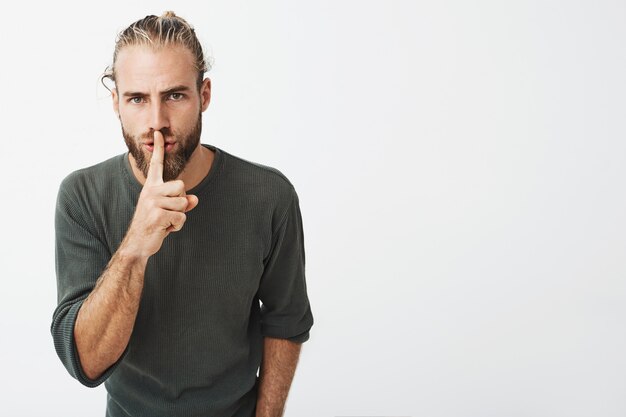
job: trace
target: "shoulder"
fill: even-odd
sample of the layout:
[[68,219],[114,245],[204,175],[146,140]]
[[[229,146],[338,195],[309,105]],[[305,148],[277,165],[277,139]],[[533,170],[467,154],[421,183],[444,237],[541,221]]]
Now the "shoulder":
[[245,207],[254,212],[256,217],[270,220],[273,233],[277,230],[289,213],[289,209],[299,204],[297,193],[292,181],[280,170],[275,167],[248,160],[231,154],[220,149],[224,158],[224,172],[230,192],[231,201],[237,201],[238,206]]
[[59,193],[63,193],[75,198],[87,198],[88,195],[99,194],[104,190],[110,189],[112,183],[116,182],[119,178],[120,174],[120,163],[125,154],[120,154],[115,156],[94,165],[75,170],[64,177],[60,184]]
[[284,204],[289,205],[296,193],[294,185],[287,176],[280,170],[275,167],[248,160],[219,149],[222,153],[228,167],[229,176],[240,186],[245,187],[248,191],[254,194],[259,193],[270,197]]

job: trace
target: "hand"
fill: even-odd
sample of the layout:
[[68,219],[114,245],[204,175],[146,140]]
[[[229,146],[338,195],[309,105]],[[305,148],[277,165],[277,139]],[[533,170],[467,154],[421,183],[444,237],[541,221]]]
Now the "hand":
[[146,180],[140,194],[135,212],[125,240],[126,248],[138,255],[146,258],[158,252],[164,239],[171,232],[181,230],[186,220],[185,213],[196,207],[199,199],[194,195],[186,195],[184,182],[180,179],[163,183],[164,139],[160,131],[154,131],[154,139],[153,152]]

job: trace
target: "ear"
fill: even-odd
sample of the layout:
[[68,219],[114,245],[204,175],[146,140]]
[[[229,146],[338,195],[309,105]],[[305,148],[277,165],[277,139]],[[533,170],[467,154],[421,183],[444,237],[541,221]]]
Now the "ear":
[[111,92],[112,94],[113,108],[115,113],[118,118],[120,117],[119,114],[119,104],[117,90],[116,88],[113,88]]
[[210,78],[206,77],[203,81],[200,92],[201,98],[201,111],[204,112],[208,107],[210,102],[211,96],[211,82]]

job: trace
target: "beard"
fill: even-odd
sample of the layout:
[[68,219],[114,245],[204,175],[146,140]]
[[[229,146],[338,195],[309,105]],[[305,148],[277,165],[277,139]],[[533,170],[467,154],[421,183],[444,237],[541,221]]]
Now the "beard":
[[[202,114],[199,113],[196,123],[189,132],[185,134],[181,134],[168,128],[160,129],[165,142],[169,138],[173,137],[176,141],[174,148],[171,152],[164,152],[163,171],[163,181],[166,182],[177,178],[184,170],[190,158],[200,141],[202,126]],[[130,153],[135,160],[138,168],[147,179],[152,154],[144,148],[143,144],[147,141],[153,141],[153,131],[140,138],[132,135],[125,130],[123,124],[121,123],[123,137]]]

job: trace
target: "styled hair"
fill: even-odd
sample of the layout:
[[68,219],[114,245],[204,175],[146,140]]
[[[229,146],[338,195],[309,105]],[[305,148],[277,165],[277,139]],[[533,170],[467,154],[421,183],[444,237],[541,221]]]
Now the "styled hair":
[[108,79],[116,83],[116,61],[119,53],[125,46],[146,45],[156,49],[172,45],[181,46],[188,49],[194,57],[194,66],[198,73],[197,80],[197,87],[200,91],[205,72],[209,71],[211,66],[205,59],[202,46],[199,41],[192,26],[184,19],[178,16],[172,11],[166,11],[161,16],[149,15],[133,23],[117,35],[112,65],[107,67],[101,78],[102,84],[110,91],[103,80]]

